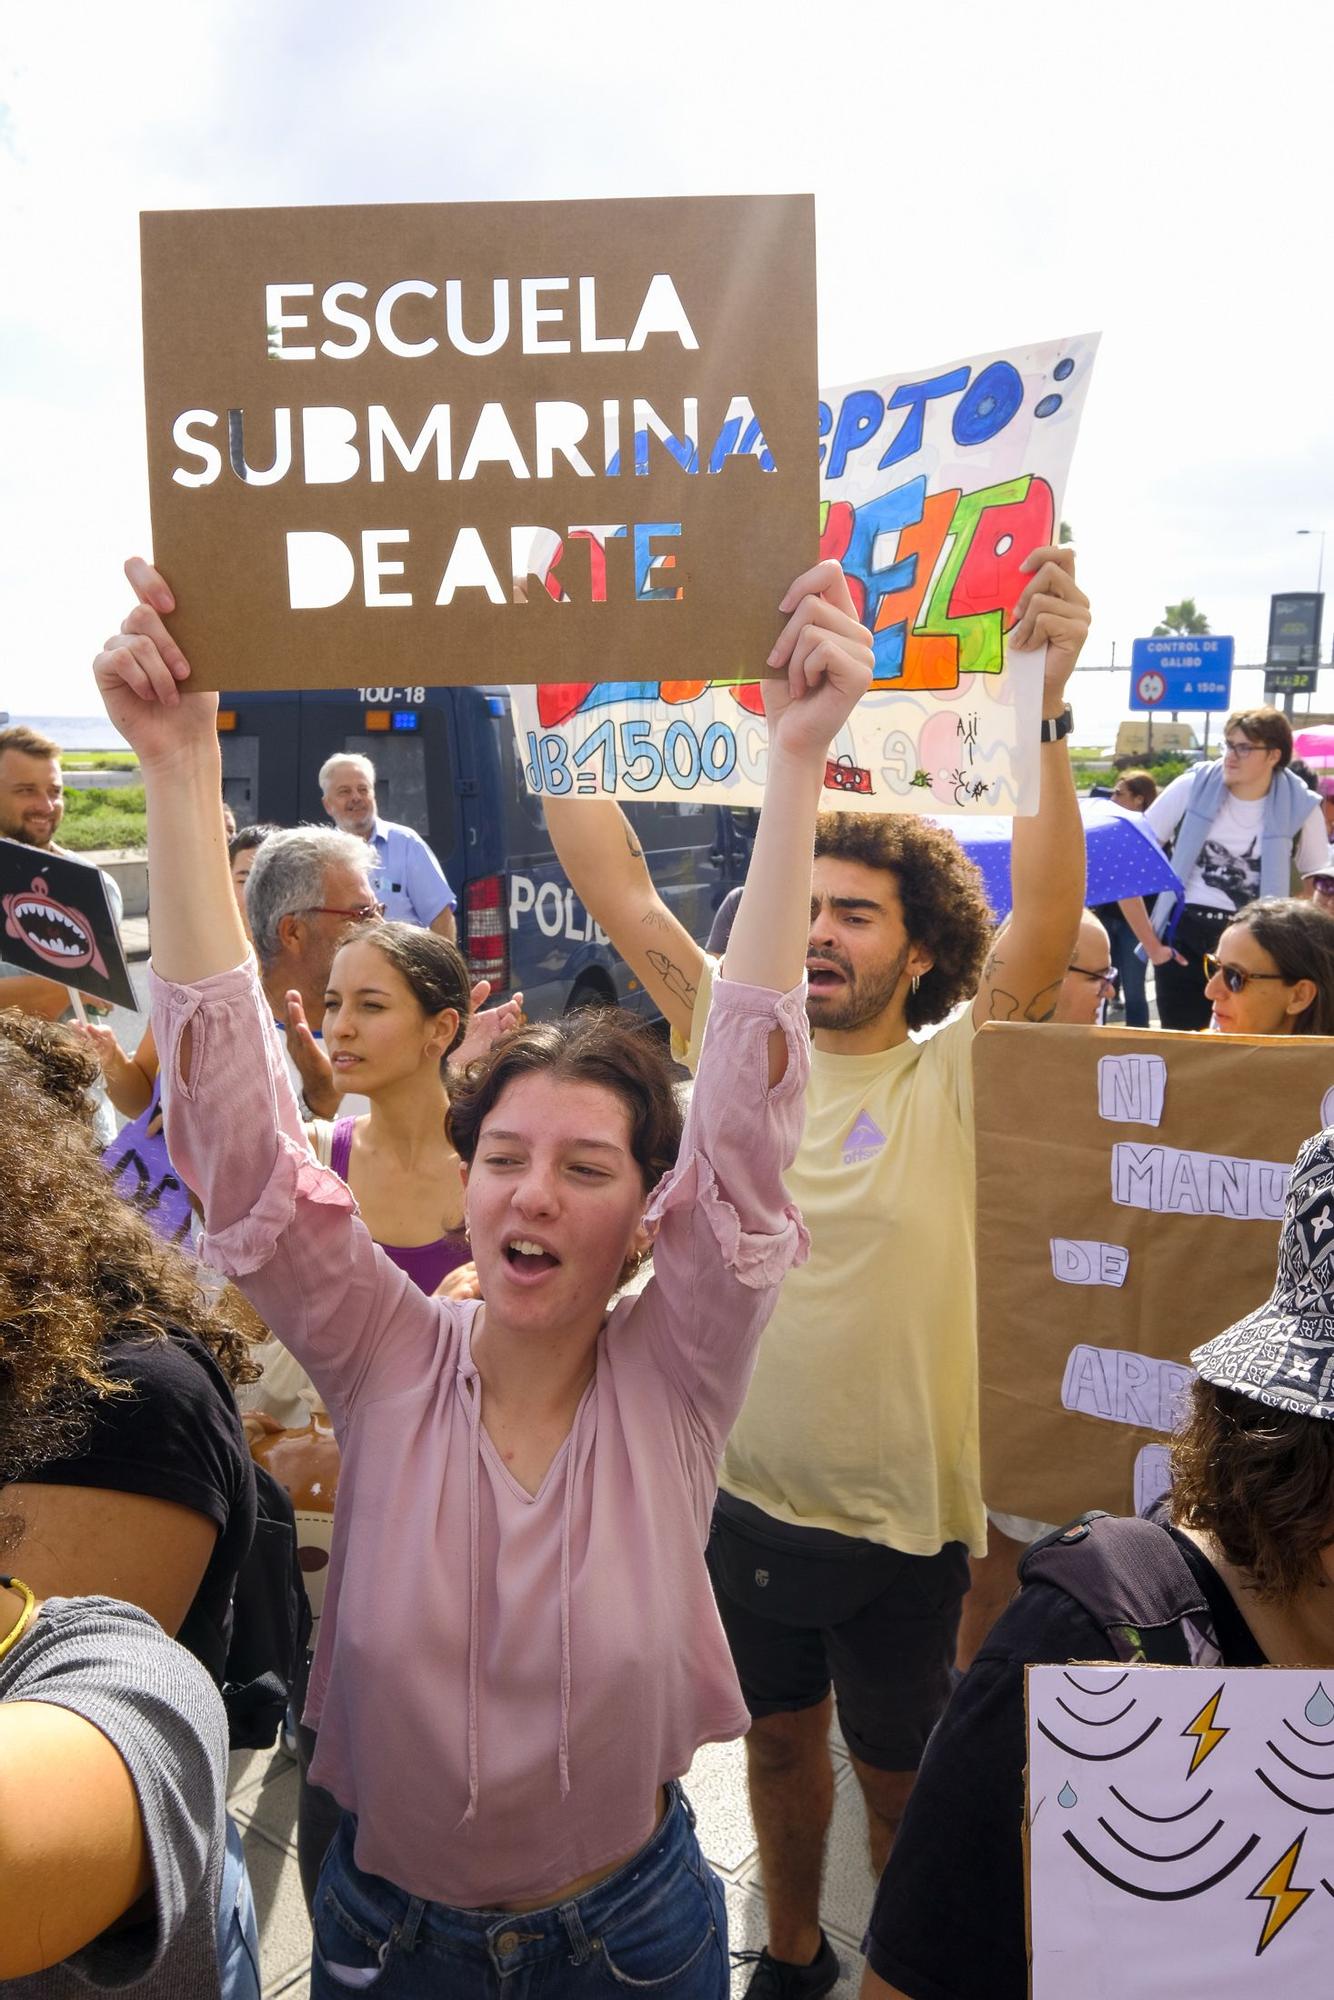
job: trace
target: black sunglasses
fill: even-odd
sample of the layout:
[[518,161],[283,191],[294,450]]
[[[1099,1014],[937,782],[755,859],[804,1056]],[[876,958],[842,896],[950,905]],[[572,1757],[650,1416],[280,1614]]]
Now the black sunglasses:
[[1286,983],[1282,975],[1252,972],[1235,965],[1225,965],[1211,954],[1203,954],[1203,965],[1207,980],[1220,975],[1229,991],[1234,995],[1242,992],[1251,980],[1265,980]]

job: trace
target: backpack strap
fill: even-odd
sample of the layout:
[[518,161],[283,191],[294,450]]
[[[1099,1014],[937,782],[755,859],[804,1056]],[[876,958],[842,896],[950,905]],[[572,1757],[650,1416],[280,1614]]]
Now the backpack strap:
[[1095,1510],[1034,1544],[1019,1562],[1020,1583],[1050,1583],[1076,1601],[1106,1634],[1115,1658],[1167,1664],[1192,1664],[1201,1637],[1217,1647],[1208,1600],[1187,1560],[1162,1523],[1131,1517],[1113,1517]]

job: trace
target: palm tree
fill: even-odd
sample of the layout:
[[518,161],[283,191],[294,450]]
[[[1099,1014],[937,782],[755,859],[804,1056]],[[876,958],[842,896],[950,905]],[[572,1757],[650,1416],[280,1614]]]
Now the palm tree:
[[1199,611],[1193,598],[1185,598],[1177,604],[1165,606],[1164,621],[1154,627],[1153,636],[1176,635],[1196,636],[1209,634],[1210,626],[1207,617]]

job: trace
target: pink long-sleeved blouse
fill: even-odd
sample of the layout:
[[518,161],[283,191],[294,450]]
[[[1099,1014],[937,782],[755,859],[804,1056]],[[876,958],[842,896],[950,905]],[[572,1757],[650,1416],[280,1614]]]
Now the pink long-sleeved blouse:
[[[685,1771],[699,1744],[738,1736],[749,1725],[703,1561],[720,1453],[747,1386],[757,1344],[786,1269],[806,1256],[806,1234],[781,1182],[800,1136],[809,1039],[801,997],[719,981],[677,1167],[653,1194],[654,1277],[644,1291],[613,1308],[598,1338],[594,1377],[539,1491],[532,1496],[512,1478],[483,1427],[470,1336],[478,1306],[425,1297],[369,1237],[346,1185],[310,1156],[268,1007],[250,965],[185,987],[152,978],[153,1022],[163,1062],[167,1138],[178,1170],[204,1200],[204,1261],[233,1278],[321,1390],[343,1450],[330,1572],[306,1717],[320,1732],[312,1776],[358,1817],[357,1864],[420,1897],[467,1908],[541,1896],[623,1857],[649,1838],[658,1786]],[[788,1041],[786,1073],[768,1088],[768,1038],[778,1026]]]

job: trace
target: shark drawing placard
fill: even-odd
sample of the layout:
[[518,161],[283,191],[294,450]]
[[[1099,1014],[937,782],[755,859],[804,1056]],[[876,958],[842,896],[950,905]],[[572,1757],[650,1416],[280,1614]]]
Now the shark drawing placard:
[[1073,1665],[1027,1669],[1028,1768],[1025,1825],[1028,1869],[1032,2000],[1103,2000],[1208,1995],[1210,2000],[1305,2000],[1330,1991],[1334,1930],[1334,1671],[1314,1669]]
[[138,1005],[100,872],[95,866],[7,839],[0,839],[0,960],[133,1011]]

